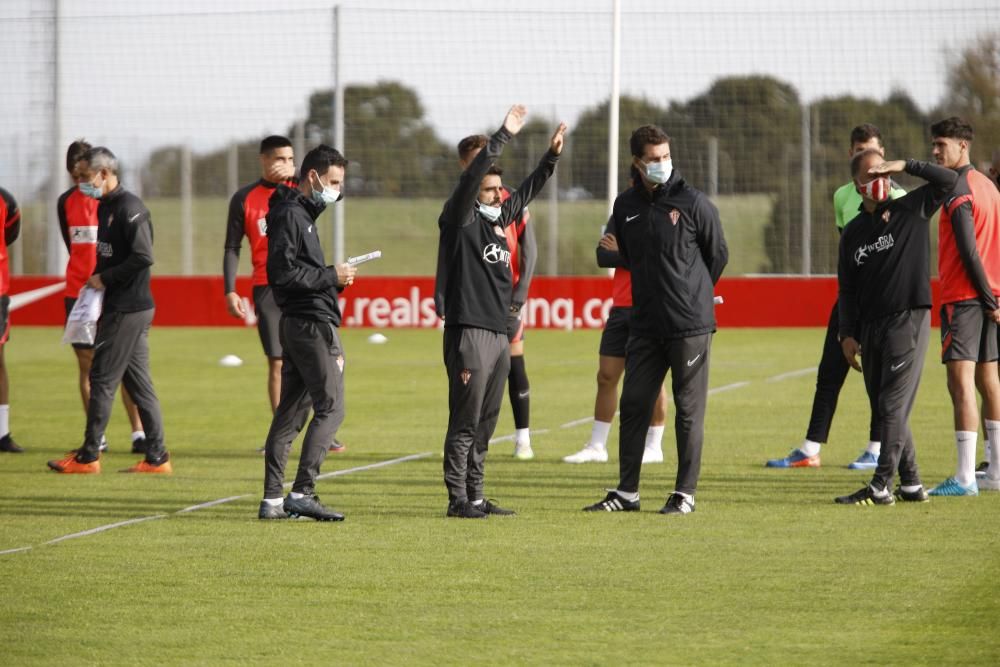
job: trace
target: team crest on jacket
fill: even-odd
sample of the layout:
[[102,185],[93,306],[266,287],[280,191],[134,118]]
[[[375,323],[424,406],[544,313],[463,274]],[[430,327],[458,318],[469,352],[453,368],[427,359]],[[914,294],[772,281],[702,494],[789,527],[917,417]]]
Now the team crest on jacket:
[[883,221],[883,222],[888,223],[890,220],[891,214],[890,216],[890,212],[887,208],[882,215],[881,217]]
[[680,218],[680,212],[676,209],[672,209],[669,213],[669,217],[671,221],[672,225],[676,226]]
[[469,381],[471,380],[472,374],[471,370],[467,369],[463,369],[460,374],[460,378],[463,384],[464,385],[468,385]]
[[498,225],[494,225],[493,230],[496,235],[500,237],[505,237],[505,234],[503,228]]

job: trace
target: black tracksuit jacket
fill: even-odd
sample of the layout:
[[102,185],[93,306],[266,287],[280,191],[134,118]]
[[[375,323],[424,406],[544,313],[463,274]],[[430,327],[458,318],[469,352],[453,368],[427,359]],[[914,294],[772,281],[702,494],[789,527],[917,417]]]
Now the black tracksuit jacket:
[[99,274],[105,288],[102,312],[137,312],[154,308],[154,302],[150,287],[151,267],[153,263],[153,232],[150,213],[139,197],[119,186],[101,197],[97,212],[98,221],[97,238],[97,258],[94,274]]

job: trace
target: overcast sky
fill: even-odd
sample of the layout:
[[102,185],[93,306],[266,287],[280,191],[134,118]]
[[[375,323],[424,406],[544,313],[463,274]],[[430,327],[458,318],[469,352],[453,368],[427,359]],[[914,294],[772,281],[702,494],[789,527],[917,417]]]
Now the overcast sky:
[[[60,1],[59,85],[62,128],[57,151],[78,135],[109,146],[135,163],[157,146],[187,142],[199,151],[285,129],[304,112],[309,93],[332,85],[332,2],[313,0],[144,0]],[[896,0],[838,2],[835,9],[820,9],[820,3],[757,0],[685,2],[622,0],[622,91],[663,104],[685,100],[706,90],[721,75],[768,74],[793,84],[806,102],[842,93],[883,99],[894,87],[904,90],[926,111],[945,95],[945,63],[982,30],[1000,30],[1000,2]],[[397,80],[416,89],[435,130],[448,141],[498,123],[511,102],[524,102],[532,113],[574,121],[581,111],[608,97],[611,77],[611,0],[485,2],[348,0],[341,2],[342,70],[347,84]],[[42,0],[0,0],[0,66],[5,112],[0,117],[0,183],[23,181],[25,172],[41,172],[51,159],[50,138],[53,78],[51,5]]]

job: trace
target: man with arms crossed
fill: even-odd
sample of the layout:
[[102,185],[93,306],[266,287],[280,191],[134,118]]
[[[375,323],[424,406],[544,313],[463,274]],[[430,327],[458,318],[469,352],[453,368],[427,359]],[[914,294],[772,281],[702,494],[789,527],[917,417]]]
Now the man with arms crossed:
[[641,181],[616,197],[612,213],[620,252],[632,274],[631,334],[626,352],[624,385],[620,402],[619,483],[602,501],[586,507],[585,511],[640,511],[639,482],[645,438],[668,369],[672,375],[678,467],[675,486],[660,513],[672,515],[687,514],[695,510],[694,496],[699,478],[707,396],[711,337],[715,329],[713,290],[728,260],[728,251],[717,209],[704,194],[688,185],[672,166],[670,139],[661,128],[649,124],[634,130],[629,142],[634,164]]
[[[831,311],[816,379],[816,387],[810,420],[804,442],[784,458],[768,460],[766,467],[778,468],[820,467],[820,447],[827,441],[840,392],[850,368],[843,354],[839,340],[839,306],[836,300]],[[833,198],[837,231],[842,234],[845,225],[856,217],[862,204],[862,199],[853,181],[838,188]],[[884,149],[880,131],[876,126],[865,123],[854,128],[850,134],[851,146],[849,158],[866,150],[875,150],[884,156]],[[872,469],[876,467],[881,445],[876,414],[871,412],[869,441],[864,451],[846,467],[850,469]],[[907,193],[893,184],[890,195],[894,200]]]
[[[853,157],[850,171],[863,200],[863,209],[846,227],[840,241],[838,268],[839,302],[839,334],[845,358],[852,367],[863,372],[870,403],[877,416],[883,445],[871,482],[855,493],[835,498],[837,504],[864,505],[892,505],[897,500],[924,503],[928,498],[920,480],[913,436],[908,422],[921,376],[929,335],[931,297],[929,267],[929,220],[958,176],[951,170],[915,160],[886,162],[878,150],[869,149]],[[890,175],[903,172],[925,179],[929,182],[901,198],[890,199]],[[890,486],[898,469],[900,484],[894,495]],[[859,353],[863,356],[863,369],[857,358]]]
[[[598,267],[613,268],[612,303],[602,334],[599,349],[599,366],[592,432],[588,443],[579,451],[563,458],[564,463],[606,462],[608,457],[606,444],[616,410],[618,385],[624,371],[632,305],[631,274],[625,265],[618,248],[615,225],[613,215],[609,220],[596,250]],[[643,452],[642,464],[663,462],[662,443],[666,411],[666,393],[662,386],[652,414]],[[633,185],[641,181],[638,173],[633,169]]]
[[[98,221],[97,216],[98,200],[83,194],[78,187],[83,180],[81,159],[92,146],[83,140],[76,140],[67,149],[66,166],[74,183],[73,187],[62,194],[57,203],[57,213],[61,232],[68,254],[64,295],[65,312],[68,318],[83,287],[92,274],[97,260],[96,249]],[[73,346],[78,362],[78,381],[85,414],[88,408],[90,397],[90,372],[94,355],[94,345],[74,342]],[[137,408],[123,385],[121,389],[122,401],[132,428],[132,454],[144,454],[146,445],[145,435]],[[101,453],[108,449],[107,439],[102,435],[100,449]]]
[[953,401],[957,462],[956,473],[929,491],[932,496],[975,496],[979,489],[1000,490],[1000,464],[997,460],[1000,448],[992,447],[990,465],[993,473],[976,480],[975,460],[979,421],[976,391],[982,396],[984,423],[987,439],[996,443],[1000,437],[1000,383],[997,366],[997,323],[1000,319],[1000,306],[996,295],[1000,293],[1000,194],[988,178],[971,167],[969,155],[974,129],[961,118],[951,117],[931,125],[932,153],[938,165],[958,171],[958,181],[943,203],[939,225],[939,273],[942,307],[941,314],[942,362],[946,365],[948,389]]
[[[334,436],[344,418],[344,353],[337,331],[341,321],[338,299],[339,292],[353,281],[356,270],[347,264],[331,267],[326,265],[316,222],[322,211],[341,198],[347,161],[336,149],[321,145],[308,152],[300,167],[300,181],[297,189],[279,184],[271,198],[266,222],[270,237],[267,258],[267,273],[275,301],[281,312],[280,333],[283,352],[280,399],[265,444],[264,496],[258,511],[258,519],[310,518],[320,521],[342,521],[344,515],[323,505],[315,492],[316,479]],[[290,493],[283,499],[284,472],[292,442],[305,424],[311,407],[313,412],[302,446],[297,474]]]
[[501,202],[502,172],[495,164],[505,144],[524,127],[526,110],[518,104],[509,110],[502,125],[462,174],[456,188],[445,204],[439,218],[440,248],[448,267],[444,295],[444,358],[449,384],[449,422],[444,444],[444,478],[449,497],[448,516],[462,519],[514,514],[484,499],[484,465],[488,445],[497,421],[505,379],[510,371],[510,347],[506,332],[512,297],[511,257],[504,228],[515,223],[552,174],[562,149],[566,124],[560,124],[551,138],[550,147],[538,166],[505,202]]
[[114,154],[105,147],[95,147],[86,152],[81,160],[80,190],[88,196],[98,200],[97,260],[93,275],[86,282],[89,287],[104,290],[103,304],[94,346],[94,357],[90,374],[90,395],[84,444],[64,459],[49,461],[47,465],[58,473],[100,473],[100,443],[109,419],[115,391],[122,383],[137,405],[146,434],[145,459],[121,472],[142,473],[171,473],[172,464],[164,443],[160,405],[150,376],[148,334],[154,314],[154,302],[150,287],[150,268],[153,263],[153,230],[149,211],[138,197],[123,188],[118,179],[119,163]]

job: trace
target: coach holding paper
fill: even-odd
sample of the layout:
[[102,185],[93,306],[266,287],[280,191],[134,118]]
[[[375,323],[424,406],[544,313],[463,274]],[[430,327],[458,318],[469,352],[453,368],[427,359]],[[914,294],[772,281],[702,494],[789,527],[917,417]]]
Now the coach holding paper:
[[[279,333],[282,350],[280,397],[266,440],[264,494],[257,516],[261,519],[310,518],[320,521],[342,521],[345,516],[321,504],[314,485],[331,442],[344,418],[343,348],[336,330],[342,321],[338,301],[339,291],[352,283],[356,269],[344,263],[334,268],[325,262],[316,220],[327,207],[340,199],[348,161],[336,149],[321,144],[307,153],[302,163],[298,188],[279,184],[270,199],[266,220],[268,232],[267,275],[281,316]],[[302,446],[296,479],[288,496],[282,499],[285,466],[293,440],[305,424],[311,407],[313,412]]]
[[632,275],[631,335],[626,349],[625,376],[620,403],[620,480],[617,489],[610,490],[604,500],[587,507],[585,511],[639,511],[639,477],[647,431],[667,370],[671,373],[675,408],[675,428],[678,463],[675,487],[660,512],[664,514],[687,514],[695,509],[694,495],[699,475],[707,397],[711,337],[716,328],[712,290],[728,261],[728,251],[717,209],[704,194],[688,185],[672,165],[669,137],[658,127],[649,124],[633,131],[629,146],[641,180],[616,198],[611,218],[618,232],[619,251]]
[[518,104],[509,110],[501,127],[466,168],[439,216],[439,253],[448,267],[444,298],[444,358],[449,385],[449,422],[444,444],[444,478],[449,496],[448,516],[460,518],[485,518],[490,514],[509,515],[514,513],[484,499],[484,465],[488,443],[497,422],[504,385],[510,369],[510,349],[507,333],[507,319],[512,298],[512,274],[505,228],[519,219],[523,211],[553,173],[562,148],[566,124],[560,124],[551,138],[550,147],[537,167],[506,201],[501,202],[501,170],[494,165],[506,143],[524,127],[526,109]]
[[99,447],[110,416],[115,391],[120,383],[124,385],[138,408],[146,438],[145,459],[121,472],[144,473],[171,473],[172,465],[164,444],[160,407],[150,374],[148,335],[154,312],[154,302],[150,287],[150,268],[153,263],[153,230],[149,211],[138,197],[121,186],[118,177],[118,160],[108,148],[96,147],[86,152],[80,162],[79,190],[87,196],[100,200],[97,210],[97,260],[93,275],[86,281],[89,288],[104,289],[103,308],[98,324],[90,375],[90,394],[84,443],[78,450],[61,460],[49,461],[48,466],[59,473],[100,473]]

